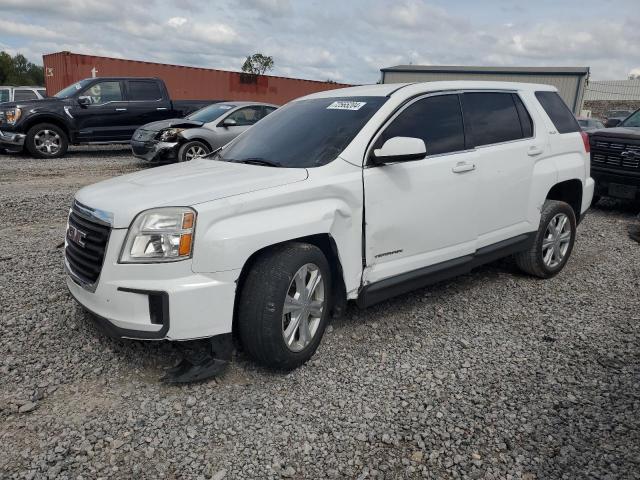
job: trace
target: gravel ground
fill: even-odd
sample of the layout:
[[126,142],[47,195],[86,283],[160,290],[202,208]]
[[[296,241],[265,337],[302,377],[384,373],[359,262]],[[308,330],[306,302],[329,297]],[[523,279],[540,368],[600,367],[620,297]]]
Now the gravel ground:
[[146,167],[122,148],[74,149],[66,160],[44,161],[2,154],[0,161],[0,478],[408,478],[569,479],[640,478],[640,246],[625,236],[634,213],[632,206],[611,202],[593,210],[581,226],[573,255],[563,274],[544,282],[519,275],[510,259],[492,264],[465,276],[403,296],[364,311],[351,307],[344,318],[333,322],[315,357],[306,366],[286,375],[259,368],[239,352],[225,378],[186,387],[165,386],[157,381],[163,369],[177,361],[170,344],[112,340],[98,331],[67,293],[63,278],[61,247],[67,211],[74,192],[84,184]]

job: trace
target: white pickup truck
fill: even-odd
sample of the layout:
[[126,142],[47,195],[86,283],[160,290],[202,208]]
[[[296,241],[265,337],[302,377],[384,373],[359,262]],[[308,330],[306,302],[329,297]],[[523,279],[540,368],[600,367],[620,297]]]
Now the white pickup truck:
[[138,172],[87,186],[77,193],[69,216],[65,253],[68,289],[112,334],[125,338],[183,340],[211,338],[227,345],[233,335],[257,362],[279,369],[293,369],[308,360],[317,349],[331,314],[341,311],[348,299],[363,307],[468,271],[481,264],[512,254],[523,271],[545,279],[560,272],[570,257],[580,219],[589,207],[595,187],[590,175],[589,142],[553,87],[535,84],[457,81],[363,86],[317,93],[289,102],[208,158]]

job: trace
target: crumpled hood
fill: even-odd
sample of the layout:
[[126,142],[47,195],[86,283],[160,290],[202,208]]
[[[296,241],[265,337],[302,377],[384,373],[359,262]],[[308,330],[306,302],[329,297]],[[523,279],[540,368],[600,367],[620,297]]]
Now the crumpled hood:
[[193,206],[201,203],[306,180],[308,173],[305,168],[279,168],[233,163],[203,159],[197,159],[193,161],[152,168],[103,181],[83,188],[75,196],[77,201],[91,208],[102,210],[113,214],[113,228],[128,228],[134,217],[141,211],[162,206]]
[[176,118],[172,119],[169,119],[153,122],[140,127],[141,130],[151,131],[158,132],[164,129],[173,127],[180,128],[195,128],[200,127],[205,124],[200,121],[190,120],[182,118]]

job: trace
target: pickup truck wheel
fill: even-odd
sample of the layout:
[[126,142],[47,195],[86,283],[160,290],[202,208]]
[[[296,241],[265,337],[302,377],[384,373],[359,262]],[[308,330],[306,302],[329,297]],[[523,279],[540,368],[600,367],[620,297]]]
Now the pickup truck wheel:
[[533,244],[528,250],[515,255],[516,262],[520,269],[526,273],[542,278],[550,278],[562,270],[571,254],[576,234],[576,219],[575,214],[571,206],[564,202],[552,200],[546,200],[542,208],[540,225]]
[[320,342],[329,318],[329,302],[331,291],[330,267],[322,251],[314,245],[300,243],[292,243],[267,251],[258,258],[247,275],[239,297],[238,324],[241,342],[249,355],[263,365],[276,369],[291,370],[305,363],[315,352]]
[[33,157],[40,158],[58,158],[63,156],[68,150],[68,139],[66,133],[56,125],[45,123],[35,125],[28,130],[25,142],[26,148]]
[[195,158],[203,156],[209,153],[210,149],[207,145],[200,141],[189,141],[182,145],[179,150],[178,155],[178,161],[183,162],[192,160]]

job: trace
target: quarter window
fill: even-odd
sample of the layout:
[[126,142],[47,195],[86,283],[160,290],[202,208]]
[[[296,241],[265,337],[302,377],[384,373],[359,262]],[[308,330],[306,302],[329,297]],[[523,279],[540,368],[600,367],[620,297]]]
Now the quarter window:
[[569,109],[561,98],[556,92],[548,91],[539,91],[534,94],[560,134],[580,131],[580,127],[577,122],[573,114]]
[[158,82],[152,81],[140,81],[136,80],[134,81],[128,81],[128,87],[129,99],[133,101],[156,101],[162,99],[163,95]]
[[10,101],[10,90],[8,89],[0,89],[0,103],[2,102],[6,102]]
[[513,97],[511,93],[466,93],[462,95],[462,101],[466,124],[470,127],[473,146],[479,146],[498,143],[520,139],[524,137],[519,115]]
[[427,155],[434,155],[464,150],[465,146],[465,141],[463,121],[458,95],[439,95],[419,100],[409,106],[398,115],[386,129],[376,142],[374,148],[380,148],[386,140],[398,136],[420,138],[425,142]]

